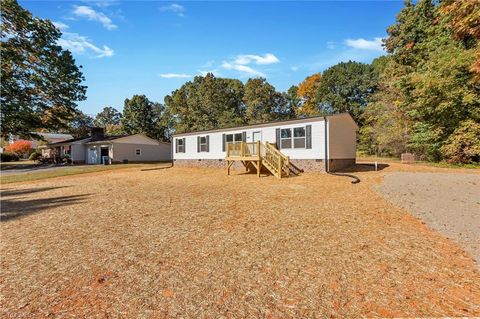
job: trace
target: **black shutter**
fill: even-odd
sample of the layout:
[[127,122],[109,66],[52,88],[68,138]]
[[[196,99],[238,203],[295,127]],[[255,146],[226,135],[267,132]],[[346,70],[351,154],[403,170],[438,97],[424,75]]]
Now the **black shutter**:
[[178,153],[178,139],[175,139],[175,153]]
[[222,151],[225,152],[226,150],[226,134],[222,134]]
[[246,131],[242,132],[242,141],[245,142],[246,142],[246,132],[244,132]]
[[306,128],[306,149],[311,149],[312,147],[311,129],[311,125],[307,125]]
[[276,131],[276,141],[277,149],[280,149],[281,148],[280,141],[280,128],[277,128]]
[[187,152],[186,151],[186,138],[183,138],[183,153]]
[[200,152],[200,136],[197,136],[197,152]]
[[209,152],[209,135],[207,135],[206,138],[206,152]]

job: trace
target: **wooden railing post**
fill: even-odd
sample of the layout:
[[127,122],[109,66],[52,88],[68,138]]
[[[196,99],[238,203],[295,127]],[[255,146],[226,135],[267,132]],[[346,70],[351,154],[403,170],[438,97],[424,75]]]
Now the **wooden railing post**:
[[287,177],[291,176],[290,175],[290,161],[288,156],[286,160]]
[[281,178],[282,176],[282,157],[280,156],[278,156],[278,177]]

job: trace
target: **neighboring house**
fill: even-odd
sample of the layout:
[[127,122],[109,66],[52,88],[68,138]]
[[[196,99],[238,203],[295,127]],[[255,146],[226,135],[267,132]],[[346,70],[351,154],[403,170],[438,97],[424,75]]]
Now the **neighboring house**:
[[338,115],[312,117],[229,128],[177,134],[173,135],[174,149],[174,165],[190,165],[216,167],[226,167],[227,144],[243,142],[248,146],[254,146],[252,142],[269,143],[274,144],[276,148],[288,158],[292,164],[306,171],[335,171],[355,164],[356,154],[356,141],[358,126],[349,114],[336,114]]
[[[32,149],[36,149],[43,144],[48,143],[54,143],[63,141],[71,139],[73,139],[73,136],[69,134],[49,133],[44,133],[32,132],[32,134],[36,134],[44,138],[42,139],[44,140],[36,139],[25,139],[32,143]],[[21,138],[17,135],[10,135],[9,138],[9,144],[11,144],[18,140],[26,140]]]
[[108,136],[104,135],[103,128],[92,128],[90,136],[66,140],[61,142],[48,144],[47,148],[51,150],[57,156],[63,157],[69,156],[74,164],[100,164],[106,162],[110,164],[117,163],[148,162],[171,161],[171,143],[160,142],[143,134],[139,134],[115,136]]

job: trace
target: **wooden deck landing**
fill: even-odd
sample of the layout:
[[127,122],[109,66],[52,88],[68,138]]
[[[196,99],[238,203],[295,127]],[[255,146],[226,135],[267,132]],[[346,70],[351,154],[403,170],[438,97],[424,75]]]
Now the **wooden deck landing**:
[[285,155],[268,142],[264,144],[259,141],[255,142],[239,142],[227,144],[226,154],[227,174],[230,175],[230,168],[235,161],[240,161],[248,171],[253,165],[259,177],[262,167],[264,167],[278,178],[287,177],[290,175],[291,167],[289,157]]

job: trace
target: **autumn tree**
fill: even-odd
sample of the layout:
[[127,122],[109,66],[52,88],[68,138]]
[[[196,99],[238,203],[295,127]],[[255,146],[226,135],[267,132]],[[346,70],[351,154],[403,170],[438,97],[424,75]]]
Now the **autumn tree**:
[[103,127],[107,127],[109,125],[119,125],[121,121],[122,115],[118,110],[112,107],[107,107],[102,108],[104,109],[96,115],[94,123],[97,126]]
[[312,75],[305,78],[305,80],[298,85],[297,96],[300,100],[299,107],[295,109],[298,116],[310,116],[319,114],[320,112],[318,100],[318,89],[322,78],[320,72]]
[[219,78],[210,73],[205,76],[196,76],[193,80],[187,82],[169,95],[165,97],[166,111],[169,116],[169,120],[174,131],[181,132],[236,126],[244,124],[244,118],[245,110],[243,102],[244,92],[244,85],[240,80]]
[[370,96],[375,92],[378,80],[372,66],[367,64],[350,61],[348,62],[342,62],[331,67],[324,71],[317,91],[317,99],[320,106],[320,111],[322,114],[337,113],[349,113],[358,124],[362,127],[363,121],[362,114]]
[[165,112],[165,108],[162,104],[150,101],[145,95],[135,95],[130,99],[125,99],[124,106],[123,115],[121,122],[125,132],[128,134],[133,134],[142,133],[152,138],[160,140],[166,140],[167,138],[165,133],[166,129],[163,123],[163,116]]
[[286,102],[282,94],[276,91],[276,89],[263,78],[255,78],[248,80],[245,86],[245,92],[243,100],[245,104],[245,119],[247,123],[252,124],[260,123],[288,117],[288,111],[286,108]]
[[0,126],[2,137],[10,134],[28,136],[34,131],[42,128],[54,131],[66,128],[68,124],[75,116],[77,112],[76,103],[85,99],[86,87],[81,84],[84,78],[70,52],[61,48],[57,43],[61,35],[60,31],[48,20],[33,17],[31,13],[23,8],[14,0],[1,0],[1,27],[0,32],[2,57],[1,62],[1,74],[2,72],[0,107]]
[[5,147],[5,152],[8,153],[17,154],[15,155],[22,156],[27,155],[31,152],[32,148],[32,143],[31,141],[23,140],[18,140]]
[[301,100],[298,96],[298,86],[293,85],[287,90],[288,91],[283,93],[284,98],[285,102],[285,113],[286,113],[285,117],[288,118],[294,118],[298,113],[298,111],[301,106]]
[[93,126],[95,126],[93,117],[84,113],[80,111],[79,110],[75,116],[72,121],[69,122],[68,127],[65,132],[67,132],[73,136],[74,138],[85,137],[89,135]]
[[[399,14],[396,23],[388,28],[388,36],[385,42],[391,60],[384,69],[380,78],[379,91],[375,94],[365,113],[367,126],[362,132],[362,138],[373,138],[380,147],[386,147],[398,152],[406,150],[412,151],[429,160],[469,161],[478,158],[474,153],[477,148],[478,139],[473,138],[466,128],[473,129],[477,127],[471,123],[480,123],[480,90],[478,90],[478,77],[472,68],[478,58],[478,39],[471,36],[475,32],[468,19],[469,13],[452,11],[452,6],[471,8],[470,4],[460,1],[455,3],[448,1],[437,3],[432,0],[421,0],[414,4],[409,1]],[[466,27],[462,29],[459,16],[466,17]],[[396,143],[405,147],[392,147]],[[458,142],[465,139],[465,146]],[[396,134],[387,133],[394,131],[400,132]]]
[[398,102],[404,98],[398,87],[398,83],[406,73],[405,69],[396,63],[392,57],[383,56],[376,59],[372,62],[372,66],[378,80],[377,90],[369,97],[367,106],[365,108],[362,115],[364,125],[360,129],[359,151],[369,154],[374,154],[386,156],[396,156],[408,150],[407,146],[409,135],[412,129],[411,122],[407,116],[407,110],[403,105]]
[[474,79],[480,86],[480,48],[478,39],[480,39],[480,0],[443,0],[440,8],[441,16],[452,29],[455,39],[462,41],[463,45],[468,49],[473,49],[475,52],[475,60],[469,70],[474,73]]

